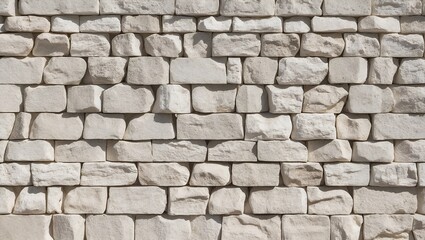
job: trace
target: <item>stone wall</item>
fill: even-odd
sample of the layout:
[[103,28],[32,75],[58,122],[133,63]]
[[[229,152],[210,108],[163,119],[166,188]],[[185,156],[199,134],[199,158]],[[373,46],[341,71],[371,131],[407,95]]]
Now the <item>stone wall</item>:
[[425,2],[418,0],[0,0],[0,240],[191,240],[316,240],[425,239],[425,73],[424,43],[425,23]]

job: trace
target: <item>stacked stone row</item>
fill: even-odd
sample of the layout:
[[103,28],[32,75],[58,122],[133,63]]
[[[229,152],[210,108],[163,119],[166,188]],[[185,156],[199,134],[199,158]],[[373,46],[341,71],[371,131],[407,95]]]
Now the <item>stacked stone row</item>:
[[101,239],[139,240],[144,239],[179,240],[298,239],[302,240],[373,239],[425,239],[425,66],[424,49],[425,3],[419,0],[52,0],[2,0],[0,6],[0,239],[16,240]]

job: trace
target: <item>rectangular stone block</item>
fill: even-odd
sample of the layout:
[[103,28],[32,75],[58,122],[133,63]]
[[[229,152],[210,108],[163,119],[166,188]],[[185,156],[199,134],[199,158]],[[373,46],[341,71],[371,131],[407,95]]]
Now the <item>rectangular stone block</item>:
[[71,1],[65,0],[23,0],[19,2],[19,12],[23,15],[95,15],[99,14],[99,0],[75,0]]
[[275,10],[276,15],[283,16],[307,16],[322,15],[322,11],[321,7],[323,2],[323,0],[313,0],[301,1],[281,0],[277,0],[276,3],[276,12]]
[[175,130],[172,114],[165,114],[147,113],[145,114],[136,116],[132,119],[129,122],[124,135],[124,140],[139,140],[162,139],[171,139],[175,138]]
[[131,163],[104,162],[103,162],[101,163],[84,163],[81,170],[81,185],[92,186],[109,186],[132,185],[137,179],[137,168],[135,164]]
[[251,1],[247,2],[243,0],[220,0],[221,4],[220,5],[220,14],[224,16],[249,16],[254,17],[269,16],[274,15],[275,9],[275,0],[267,0]]
[[282,218],[282,235],[283,239],[292,239],[325,240],[330,239],[330,221],[328,216],[318,215],[319,216],[311,215],[283,215]]
[[89,215],[86,219],[86,235],[87,239],[108,239],[106,238],[125,240],[134,240],[134,220],[131,216],[119,215]]
[[7,161],[29,161],[33,162],[34,161],[54,161],[54,150],[52,141],[36,140],[23,140],[21,141],[9,141],[7,146],[5,155],[4,159],[7,163]]
[[221,234],[223,240],[246,240],[248,236],[253,238],[251,239],[282,240],[281,220],[279,216],[273,215],[238,215],[236,216],[227,216],[223,217],[222,230],[222,236]]
[[2,76],[0,79],[0,84],[40,84],[42,80],[43,72],[44,67],[46,63],[46,58],[42,57],[29,57],[20,59],[16,58],[9,58],[5,57],[0,59],[0,75]]
[[185,186],[183,187],[173,187],[169,188],[169,195],[167,213],[170,215],[205,215],[209,198],[209,191],[207,187],[189,187]]
[[229,161],[239,162],[237,161],[246,162],[252,162],[257,161],[257,147],[255,142],[245,141],[209,141],[208,146],[208,161],[231,162]]
[[31,239],[50,240],[54,239],[50,235],[49,230],[50,223],[52,217],[43,215],[0,215],[0,239],[26,240]]
[[170,83],[173,84],[227,84],[226,75],[226,69],[225,64],[213,59],[207,58],[178,58],[171,61],[170,66]]
[[278,186],[279,182],[280,174],[280,167],[278,163],[234,163],[232,166],[232,181],[233,185],[238,186]]
[[258,141],[257,147],[258,153],[258,161],[269,161],[290,162],[306,162],[308,158],[308,151],[306,146],[301,142],[299,142],[288,140],[284,141]]
[[64,213],[70,214],[101,214],[105,212],[107,200],[107,187],[71,187],[65,189],[65,195],[63,205]]
[[[305,190],[301,188],[296,188],[277,187],[273,188],[252,188],[248,199],[248,203],[251,209],[253,214],[294,214],[307,213],[307,195]],[[264,204],[266,202],[269,204]]]
[[129,162],[149,162],[153,161],[152,152],[152,145],[150,141],[131,142],[129,141],[118,141],[110,140],[107,144],[107,151],[106,158],[108,161]]
[[50,163],[48,164],[31,164],[31,168],[32,180],[34,186],[66,186],[79,185],[80,181],[80,173],[81,165],[78,163]]
[[4,163],[0,164],[0,186],[21,186],[30,185],[32,181],[31,179],[30,166],[29,164],[7,163]]
[[100,162],[106,160],[106,141],[102,140],[81,140],[77,141],[55,141],[55,161],[60,162]]
[[106,212],[109,214],[161,214],[165,211],[167,200],[166,190],[162,188],[151,186],[153,187],[111,187],[109,190],[109,196],[107,204],[107,208]]
[[241,57],[252,56],[259,56],[261,48],[260,34],[240,33],[218,33],[213,35],[212,46],[213,44],[212,52],[212,56],[220,57],[227,56],[237,56]]
[[78,114],[66,113],[55,114],[53,113],[39,113],[35,118],[32,125],[30,135],[30,139],[46,139],[69,140],[75,140],[79,139],[82,135],[83,129],[83,116]]
[[123,0],[100,0],[100,14],[134,14],[132,15],[139,14],[151,14],[156,15],[173,14],[175,9],[175,0],[147,0],[143,1]]
[[152,149],[153,161],[158,162],[202,162],[206,160],[207,150],[206,142],[194,140],[190,141],[181,140],[153,140],[152,143]]
[[323,15],[346,16],[361,16],[370,15],[372,10],[372,5],[371,0],[358,0],[354,1],[350,0],[324,0],[323,7],[322,6],[323,11]]
[[397,114],[386,113],[382,114],[377,114],[373,116],[372,121],[373,126],[372,129],[372,135],[373,139],[377,140],[396,139],[418,139],[425,138],[425,131],[422,130],[425,129],[425,116],[418,114]]
[[366,186],[369,184],[370,174],[370,169],[369,164],[365,163],[325,163],[324,166],[324,178],[326,186]]

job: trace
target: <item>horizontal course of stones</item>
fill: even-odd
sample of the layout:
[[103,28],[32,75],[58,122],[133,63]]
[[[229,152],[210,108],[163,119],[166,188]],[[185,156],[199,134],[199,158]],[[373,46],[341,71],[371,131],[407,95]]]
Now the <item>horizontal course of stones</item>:
[[314,240],[425,239],[425,60],[424,56],[425,4],[419,0],[93,0],[0,0],[0,240],[103,240],[107,239],[126,240],[199,240],[279,239]]

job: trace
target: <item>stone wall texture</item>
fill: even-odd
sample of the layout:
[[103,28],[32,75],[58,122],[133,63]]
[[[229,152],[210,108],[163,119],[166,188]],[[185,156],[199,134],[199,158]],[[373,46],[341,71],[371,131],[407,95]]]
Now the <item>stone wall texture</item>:
[[425,239],[425,60],[424,56],[425,4],[422,0],[0,0],[0,240],[320,240]]

